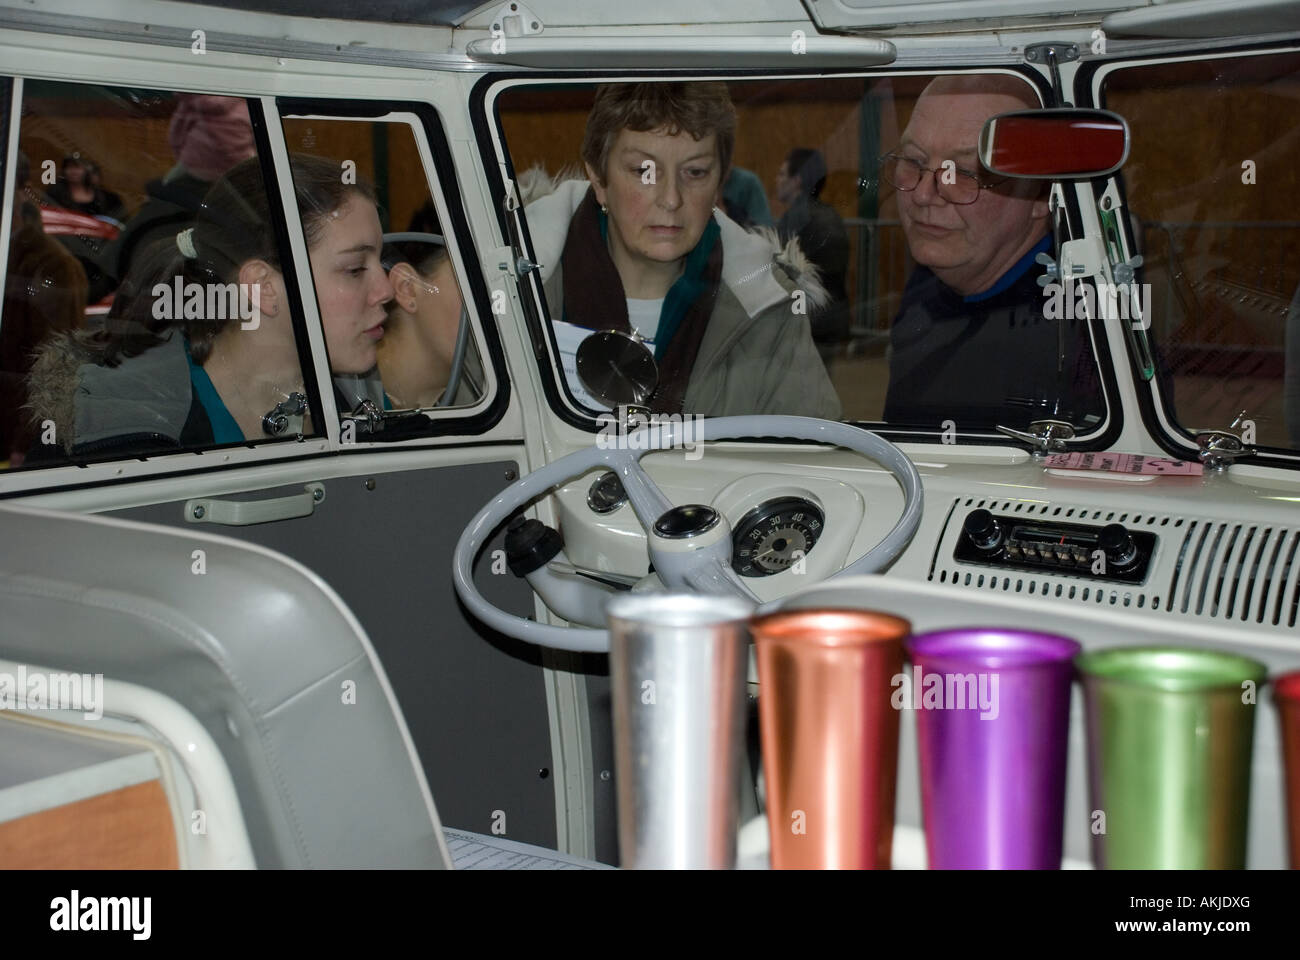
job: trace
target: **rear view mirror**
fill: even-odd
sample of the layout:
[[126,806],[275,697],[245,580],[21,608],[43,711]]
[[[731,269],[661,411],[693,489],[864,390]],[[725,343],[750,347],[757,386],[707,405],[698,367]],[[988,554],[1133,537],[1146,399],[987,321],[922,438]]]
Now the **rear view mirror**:
[[1127,120],[1114,112],[1090,109],[1063,108],[1013,112],[991,118],[984,124],[979,143],[979,158],[985,168],[998,175],[1027,179],[1085,179],[1106,175],[1120,168],[1127,159],[1130,144]]

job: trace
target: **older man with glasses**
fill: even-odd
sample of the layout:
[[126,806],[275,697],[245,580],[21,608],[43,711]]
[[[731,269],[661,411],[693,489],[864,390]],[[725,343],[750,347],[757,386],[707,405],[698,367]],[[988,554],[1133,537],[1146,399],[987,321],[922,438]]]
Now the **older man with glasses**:
[[898,147],[878,161],[881,180],[897,190],[899,217],[916,267],[909,278],[891,333],[888,388],[884,416],[886,422],[943,430],[987,430],[998,424],[1023,428],[1036,419],[1068,419],[1081,428],[1105,414],[1085,322],[1046,317],[1044,291],[1037,281],[1045,269],[1035,257],[1051,250],[1048,189],[1044,182],[997,178],[981,168],[977,155],[978,134],[991,116],[1040,106],[1027,82],[1007,75],[963,75],[938,78],[929,84],[918,99]]

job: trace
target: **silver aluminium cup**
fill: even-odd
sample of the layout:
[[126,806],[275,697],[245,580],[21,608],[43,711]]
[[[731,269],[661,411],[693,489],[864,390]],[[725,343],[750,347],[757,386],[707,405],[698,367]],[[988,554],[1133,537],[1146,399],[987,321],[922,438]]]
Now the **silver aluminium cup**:
[[747,624],[754,605],[740,598],[681,594],[649,593],[622,595],[607,604],[608,617],[620,856],[621,866],[641,869],[686,868],[727,869],[735,866],[748,642]]

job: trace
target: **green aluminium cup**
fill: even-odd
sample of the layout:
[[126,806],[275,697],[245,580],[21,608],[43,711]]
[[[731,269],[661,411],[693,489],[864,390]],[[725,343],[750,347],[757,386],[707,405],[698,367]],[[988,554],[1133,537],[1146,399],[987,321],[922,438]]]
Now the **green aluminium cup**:
[[1099,869],[1244,869],[1246,859],[1249,788],[1256,703],[1267,674],[1266,665],[1245,657],[1204,648],[1121,647],[1082,653],[1074,660],[1085,698],[1094,865]]

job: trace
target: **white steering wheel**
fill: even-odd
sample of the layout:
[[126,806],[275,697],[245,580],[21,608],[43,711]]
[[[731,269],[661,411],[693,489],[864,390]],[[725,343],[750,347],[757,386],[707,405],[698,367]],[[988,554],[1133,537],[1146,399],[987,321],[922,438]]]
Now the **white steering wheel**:
[[453,581],[458,596],[477,618],[505,635],[557,649],[582,652],[608,652],[608,635],[606,630],[546,625],[509,614],[485,600],[473,583],[472,564],[494,530],[528,502],[567,481],[602,466],[616,473],[648,538],[649,551],[656,573],[670,590],[736,596],[759,602],[731,566],[731,530],[724,516],[707,505],[673,506],[638,463],[644,454],[689,443],[749,437],[784,437],[841,446],[867,456],[888,469],[900,483],[904,494],[903,509],[894,527],[874,548],[827,579],[875,573],[893,561],[909,543],[920,522],[923,504],[921,478],[913,462],[895,445],[872,432],[847,424],[813,418],[789,416],[739,416],[708,419],[700,423],[655,424],[643,447],[629,438],[616,448],[594,445],[553,462],[510,485],[474,516],[458,540],[453,560]]

